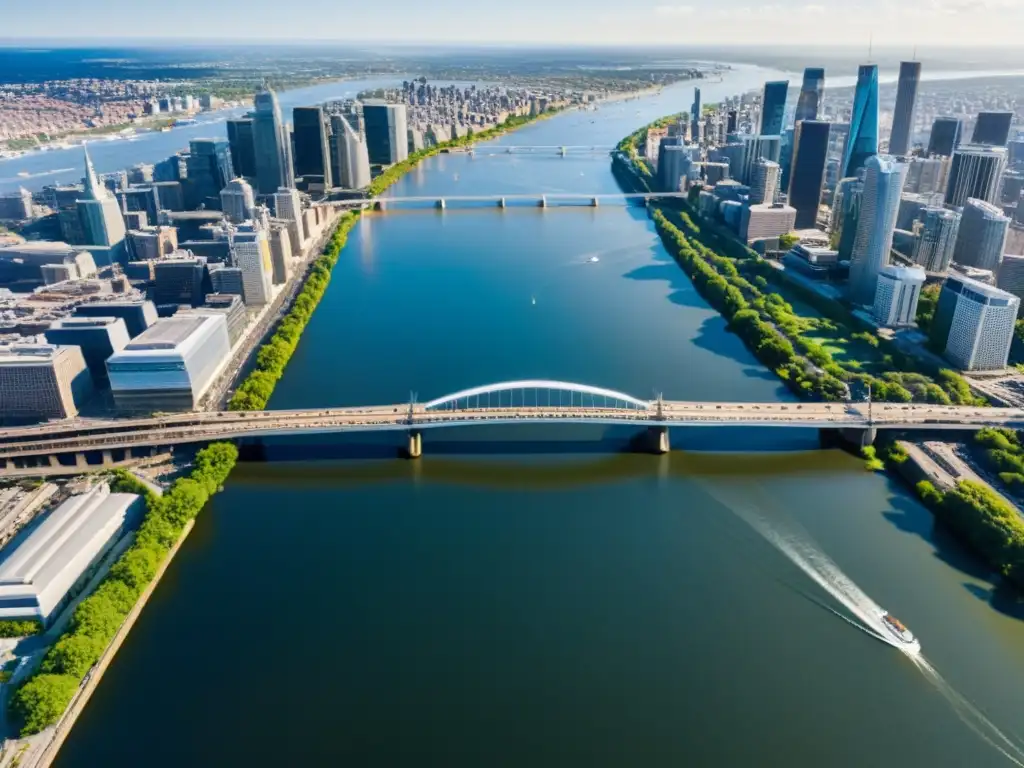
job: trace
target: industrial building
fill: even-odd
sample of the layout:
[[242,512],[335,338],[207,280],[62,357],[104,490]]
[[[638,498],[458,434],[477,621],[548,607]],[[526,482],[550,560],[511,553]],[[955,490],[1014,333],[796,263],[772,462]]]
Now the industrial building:
[[46,624],[68,603],[78,585],[88,577],[92,568],[110,549],[124,531],[138,522],[144,513],[145,503],[143,497],[133,494],[111,493],[108,485],[102,484],[87,493],[71,497],[50,513],[0,561],[0,619],[38,620]]
[[970,371],[1002,370],[1006,365],[1014,331],[1014,326],[1021,299],[1005,291],[956,273],[950,273],[941,291],[932,323],[931,336],[933,347],[943,350],[945,358],[961,370]]
[[225,314],[218,313],[206,315],[187,314],[160,320],[106,362],[115,404],[118,409],[128,412],[185,411],[194,409],[229,359],[231,347]]
[[0,421],[7,423],[70,418],[77,416],[79,407],[93,394],[93,383],[81,350],[77,347],[59,347],[47,344],[17,344],[0,348]]

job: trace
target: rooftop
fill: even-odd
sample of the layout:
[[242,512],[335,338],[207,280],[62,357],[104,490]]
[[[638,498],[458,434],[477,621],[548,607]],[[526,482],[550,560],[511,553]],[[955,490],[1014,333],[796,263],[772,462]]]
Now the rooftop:
[[160,320],[130,342],[125,348],[125,352],[132,351],[165,350],[174,349],[185,341],[203,325],[206,318],[195,316],[181,318],[173,317]]

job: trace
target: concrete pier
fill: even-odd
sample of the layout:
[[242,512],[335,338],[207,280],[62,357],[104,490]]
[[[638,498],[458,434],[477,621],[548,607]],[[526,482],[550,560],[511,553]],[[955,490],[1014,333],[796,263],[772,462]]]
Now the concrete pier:
[[102,466],[111,466],[114,462],[113,458],[112,451],[108,449],[104,449],[102,452]]
[[594,196],[591,200],[591,207],[599,207],[599,198],[595,197]]
[[668,427],[664,426],[654,426],[647,429],[647,440],[650,452],[659,455],[667,454],[671,450]]
[[410,459],[419,459],[422,455],[422,436],[420,432],[415,430],[409,432],[408,437],[407,457]]
[[436,204],[436,207],[440,210],[445,210],[446,208],[446,200],[443,198],[439,198]]
[[498,207],[503,209],[507,207],[507,205],[505,197],[501,197],[498,201]]
[[548,207],[547,199],[546,195],[542,195],[539,202],[539,207],[546,208]]
[[80,452],[75,454],[75,466],[79,468],[87,468],[88,464],[86,455]]
[[872,427],[868,428],[854,428],[820,429],[820,442],[823,447],[843,447],[859,453],[862,449],[873,444],[877,436],[877,428]]

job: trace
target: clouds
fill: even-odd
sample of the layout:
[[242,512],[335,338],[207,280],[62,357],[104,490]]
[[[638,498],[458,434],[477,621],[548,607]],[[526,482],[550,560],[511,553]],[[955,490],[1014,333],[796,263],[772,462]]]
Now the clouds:
[[662,5],[655,7],[654,12],[656,16],[665,17],[684,17],[692,15],[695,10],[693,6],[685,5]]

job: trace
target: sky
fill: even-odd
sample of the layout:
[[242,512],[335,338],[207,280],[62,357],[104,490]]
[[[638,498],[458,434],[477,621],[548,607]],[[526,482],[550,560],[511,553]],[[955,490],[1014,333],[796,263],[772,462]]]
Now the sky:
[[144,2],[137,0],[47,0],[38,3],[10,0],[5,1],[3,38],[122,38],[126,44],[144,42],[146,38],[184,38],[214,40],[270,38],[284,42],[307,40],[485,43],[582,44],[773,44],[798,46],[803,42],[867,46],[870,37],[876,45],[967,46],[1020,45],[1024,21],[1024,0],[766,0],[540,0],[386,0],[374,3],[354,0],[183,0]]

